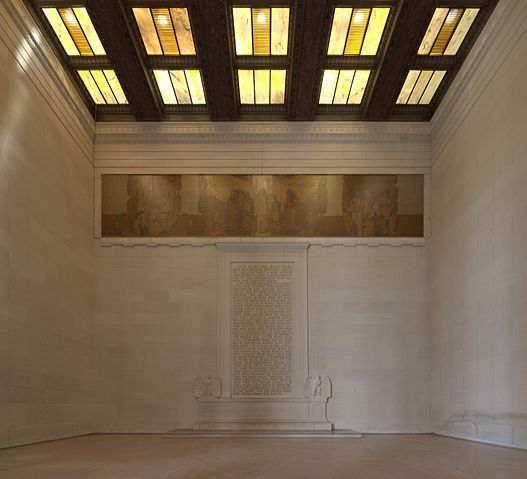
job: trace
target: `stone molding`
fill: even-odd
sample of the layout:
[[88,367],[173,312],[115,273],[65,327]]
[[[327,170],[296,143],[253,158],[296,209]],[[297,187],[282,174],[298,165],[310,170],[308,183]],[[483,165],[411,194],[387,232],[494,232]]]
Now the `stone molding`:
[[79,146],[84,153],[89,162],[93,164],[93,147],[95,123],[77,91],[63,68],[54,51],[41,33],[33,18],[21,0],[7,0],[0,5],[0,36],[22,70],[30,79],[34,86],[71,137]]
[[196,399],[207,398],[217,398],[221,397],[221,379],[218,377],[197,377],[194,382],[193,389],[194,396]]
[[425,238],[311,238],[265,238],[261,237],[221,238],[116,238],[103,238],[96,240],[99,247],[107,248],[118,247],[130,248],[137,247],[196,247],[215,246],[219,249],[226,249],[231,245],[237,245],[239,248],[240,243],[259,245],[260,249],[265,244],[300,244],[308,246],[339,247],[357,247],[361,246],[372,247],[379,247],[383,246],[396,247],[402,247],[406,246],[417,247],[424,247],[426,242]]
[[98,123],[96,129],[96,144],[117,143],[176,143],[187,142],[210,143],[316,143],[362,143],[366,142],[385,143],[389,142],[408,143],[428,143],[430,139],[430,128],[428,123],[412,123],[387,122],[381,123],[361,122],[289,122],[234,122],[224,123],[204,122],[186,123],[166,122],[158,123],[130,122]]
[[432,164],[436,162],[453,135],[472,108],[514,46],[527,28],[527,2],[523,0],[501,0],[498,4],[441,103],[430,124],[431,130]]

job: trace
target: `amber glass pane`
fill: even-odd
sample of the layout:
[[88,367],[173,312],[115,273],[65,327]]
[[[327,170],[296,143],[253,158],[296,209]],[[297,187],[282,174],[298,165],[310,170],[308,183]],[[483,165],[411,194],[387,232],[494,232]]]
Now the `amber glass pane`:
[[270,8],[252,8],[252,18],[254,55],[270,55],[271,40],[270,37]]
[[94,54],[97,55],[105,55],[106,53],[104,49],[97,33],[90,18],[86,8],[82,7],[77,7],[72,9],[73,10],[82,29]]
[[148,55],[162,55],[163,53],[154,23],[151,12],[149,8],[133,8],[133,12],[140,30],[145,48]]
[[206,104],[205,97],[200,71],[198,70],[185,70],[185,73],[189,90],[193,104]]
[[340,70],[334,96],[333,104],[346,104],[348,99],[355,72],[354,70]]
[[420,55],[429,55],[440,31],[448,14],[449,10],[448,8],[437,8],[435,11],[426,33],[421,43],[418,53]]
[[434,72],[426,70],[421,72],[412,92],[408,101],[408,104],[418,104]]
[[345,49],[345,55],[360,55],[366,30],[368,23],[370,12],[371,10],[367,8],[358,8],[353,10],[350,26]]
[[116,99],[119,104],[127,104],[128,102],[120,83],[116,75],[114,70],[104,70],[104,74]]
[[319,102],[321,104],[332,104],[339,74],[339,70],[325,70],[322,83],[321,92]]
[[335,8],[328,50],[328,55],[343,55],[347,37],[351,16],[353,8]]
[[170,11],[175,31],[180,52],[181,55],[195,55],[195,50],[189,16],[186,8],[171,8]]
[[71,8],[59,8],[58,10],[60,15],[81,55],[86,56],[93,56],[93,52],[90,46],[86,37],[83,32],[73,11]]
[[69,56],[76,56],[80,55],[80,54],[68,30],[64,24],[60,15],[57,9],[53,8],[43,8],[43,11],[64,49]]
[[107,104],[116,104],[117,101],[107,80],[102,70],[91,70],[91,73],[99,89],[103,95]]
[[192,100],[189,91],[185,73],[183,70],[171,70],[170,73],[170,77],[172,82],[173,88],[176,94],[178,104],[192,104]]
[[233,17],[235,37],[236,53],[238,55],[252,55],[253,51],[252,38],[252,31],[251,8],[243,8],[237,7],[233,9]]
[[170,13],[168,8],[152,8],[152,13],[157,32],[165,55],[179,55],[179,50],[172,24]]
[[433,55],[442,55],[444,52],[460,20],[463,13],[463,9],[451,9],[448,14],[436,40],[430,54]]
[[424,92],[419,102],[421,104],[429,105],[432,100],[446,73],[446,71],[435,71],[432,76],[425,91]]
[[417,81],[421,72],[420,70],[410,70],[401,91],[396,104],[405,104],[407,103]]
[[154,75],[159,89],[164,103],[169,105],[173,104],[177,104],[176,96],[171,81],[169,72],[166,70],[154,70]]

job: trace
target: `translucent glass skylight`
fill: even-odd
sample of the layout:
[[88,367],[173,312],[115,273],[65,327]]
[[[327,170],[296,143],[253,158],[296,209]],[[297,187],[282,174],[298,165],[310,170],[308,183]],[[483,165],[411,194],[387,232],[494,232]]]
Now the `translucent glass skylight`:
[[319,101],[319,104],[339,105],[340,104],[357,105],[361,104],[367,86],[371,71],[369,70],[325,70],[324,73]]
[[205,96],[200,70],[154,70],[154,75],[163,100],[164,104],[169,105],[193,105],[206,104]]
[[272,55],[287,55],[288,49],[289,23],[289,17],[290,9],[283,7],[261,8],[239,7],[233,7],[233,14],[236,54],[241,55],[269,56]]
[[105,55],[106,53],[104,49],[87,11],[84,7],[74,7],[72,8],[43,8],[42,10],[67,54],[70,56],[84,56]]
[[133,12],[138,25],[145,48],[148,55],[194,55],[196,54],[189,16],[186,8],[133,8]]
[[286,76],[286,70],[270,70],[265,69],[261,70],[238,70],[238,75],[240,98],[241,104],[284,104],[285,100]]
[[479,11],[479,8],[437,8],[432,19],[418,51],[418,55],[429,55],[433,56],[450,55],[456,55],[476,17]]
[[85,86],[95,103],[103,105],[120,104],[127,104],[128,102],[117,77],[114,70],[79,70],[77,71]]
[[328,50],[328,55],[335,55],[339,56],[346,55],[365,55],[373,56],[377,54],[378,50],[390,11],[390,8],[355,8],[339,7],[335,9]]
[[446,71],[418,70],[410,70],[399,96],[396,104],[419,105],[428,105],[430,104],[446,73]]

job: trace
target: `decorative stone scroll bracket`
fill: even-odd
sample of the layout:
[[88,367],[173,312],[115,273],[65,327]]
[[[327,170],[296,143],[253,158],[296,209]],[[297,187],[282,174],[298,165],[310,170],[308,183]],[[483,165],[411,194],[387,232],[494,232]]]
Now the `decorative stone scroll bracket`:
[[221,398],[221,379],[217,377],[197,377],[194,382],[193,389],[194,397],[198,399],[202,399]]
[[329,377],[311,376],[306,379],[304,387],[304,393],[305,397],[314,400],[326,400],[330,398],[332,393],[332,386],[331,381]]

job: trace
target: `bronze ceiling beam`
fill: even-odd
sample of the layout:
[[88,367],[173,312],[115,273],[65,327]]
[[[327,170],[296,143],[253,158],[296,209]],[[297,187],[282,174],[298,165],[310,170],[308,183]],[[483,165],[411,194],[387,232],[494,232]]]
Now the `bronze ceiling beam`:
[[318,97],[329,37],[333,8],[333,0],[296,0],[294,9],[295,15],[291,70],[290,77],[288,109],[290,120],[305,121],[314,120],[318,105]]
[[238,104],[236,100],[236,91],[234,77],[233,54],[228,29],[228,5],[226,0],[191,0],[188,7],[195,40],[200,58],[205,91],[211,119],[218,121],[228,121],[238,119]]
[[394,109],[402,86],[410,69],[414,68],[415,63],[420,44],[435,10],[436,0],[403,0],[397,16],[395,25],[384,57],[381,61],[373,91],[365,108],[365,120],[388,121]]
[[157,121],[162,119],[162,110],[160,101],[149,73],[140,53],[139,46],[129,27],[129,15],[122,0],[85,0],[85,6],[112,62],[115,70],[137,121]]

